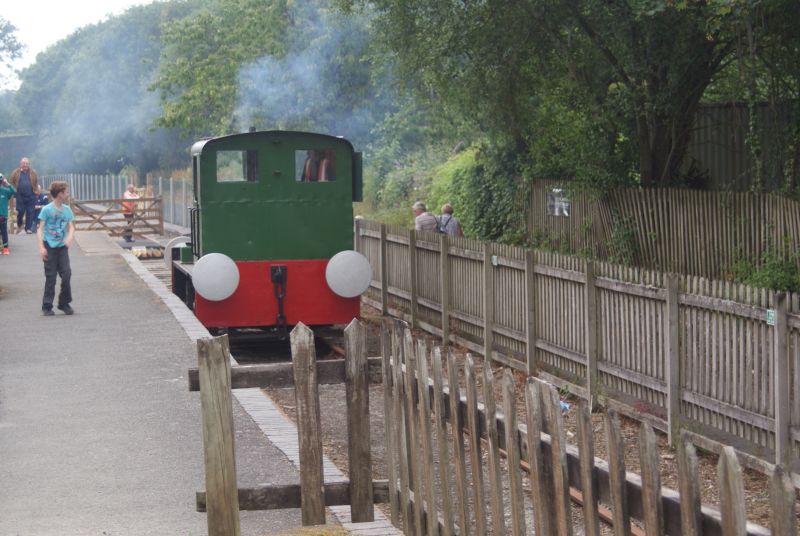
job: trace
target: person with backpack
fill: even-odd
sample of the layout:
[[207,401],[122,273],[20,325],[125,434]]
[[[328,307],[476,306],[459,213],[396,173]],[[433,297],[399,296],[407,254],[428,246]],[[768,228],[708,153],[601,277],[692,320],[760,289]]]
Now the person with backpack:
[[439,224],[438,228],[439,232],[446,234],[450,236],[463,237],[463,232],[459,221],[453,214],[453,208],[448,202],[442,206],[442,214],[439,220]]
[[415,215],[415,230],[420,231],[431,231],[436,232],[438,231],[439,221],[432,213],[428,212],[425,204],[419,201],[418,201],[413,204],[412,208]]

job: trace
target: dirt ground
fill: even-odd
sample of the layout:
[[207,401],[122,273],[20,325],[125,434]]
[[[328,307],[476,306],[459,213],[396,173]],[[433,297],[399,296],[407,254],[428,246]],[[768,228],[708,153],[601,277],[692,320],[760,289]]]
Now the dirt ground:
[[[348,465],[345,414],[344,385],[320,386],[320,399],[324,453],[346,474]],[[748,520],[769,528],[769,482],[766,476],[753,470],[744,469],[744,482],[746,502],[746,512]],[[371,436],[373,472],[376,479],[388,478],[384,454],[383,390],[381,384],[370,387]],[[717,506],[719,501],[716,476],[717,455],[698,450],[698,471],[703,504]],[[628,471],[640,473],[639,449],[632,446],[638,444],[639,425],[637,421],[621,416],[621,425],[626,447],[626,467]],[[663,486],[677,490],[677,453],[670,448],[665,435],[657,433],[661,456],[660,473]],[[370,356],[380,355],[380,339],[379,314],[373,311],[361,311],[368,326],[368,351]],[[266,392],[291,419],[295,420],[295,402],[293,389],[271,389]],[[606,459],[606,447],[602,412],[593,414],[595,456]],[[568,441],[574,443],[577,436],[576,412],[577,404],[568,398],[569,409],[564,416],[567,429]],[[525,379],[519,374],[518,389],[518,408],[524,408],[524,396],[521,388]],[[481,377],[483,360],[481,356],[474,355],[477,379]],[[502,367],[493,367],[497,388],[502,374]],[[466,352],[463,348],[455,350],[462,367]],[[800,517],[800,500],[796,508]],[[498,390],[497,399],[500,408],[500,395]],[[419,334],[430,339],[428,334]],[[477,392],[482,392],[480,384]]]

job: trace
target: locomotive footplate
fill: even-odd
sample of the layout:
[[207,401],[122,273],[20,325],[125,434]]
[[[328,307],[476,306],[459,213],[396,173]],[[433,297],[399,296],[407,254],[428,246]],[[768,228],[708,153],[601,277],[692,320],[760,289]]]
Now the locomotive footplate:
[[284,299],[286,295],[287,277],[287,265],[272,265],[270,268],[271,279],[273,284],[275,299],[276,297],[278,312],[276,318],[276,325],[280,334],[284,339],[287,335],[286,318],[284,308]]

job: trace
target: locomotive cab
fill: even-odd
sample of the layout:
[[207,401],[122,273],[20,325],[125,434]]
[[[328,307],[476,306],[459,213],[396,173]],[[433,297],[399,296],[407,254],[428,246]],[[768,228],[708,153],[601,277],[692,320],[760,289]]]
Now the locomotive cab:
[[178,295],[193,307],[196,316],[205,326],[216,328],[261,327],[286,327],[301,321],[308,325],[344,324],[359,314],[359,294],[365,290],[370,278],[368,261],[353,251],[353,223],[352,202],[361,198],[361,156],[346,139],[326,135],[296,132],[265,131],[239,134],[199,141],[192,146],[194,205],[191,209],[191,258],[173,262],[173,287]]

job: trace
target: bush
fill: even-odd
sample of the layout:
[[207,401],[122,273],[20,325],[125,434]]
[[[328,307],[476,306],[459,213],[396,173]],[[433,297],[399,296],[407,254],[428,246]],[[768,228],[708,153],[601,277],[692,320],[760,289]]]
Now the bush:
[[735,280],[760,288],[772,289],[777,291],[800,292],[800,270],[798,266],[798,255],[778,252],[773,250],[764,254],[756,266],[750,259],[740,259],[731,267]]

